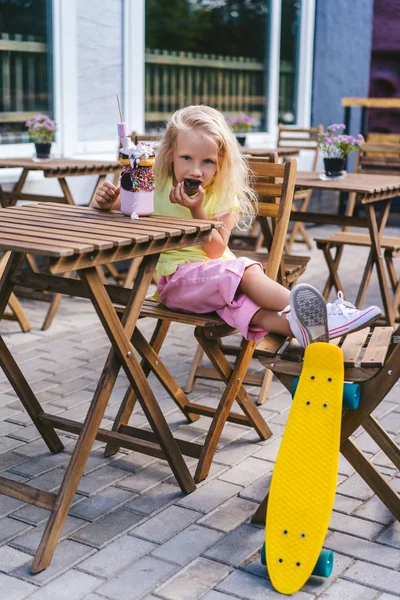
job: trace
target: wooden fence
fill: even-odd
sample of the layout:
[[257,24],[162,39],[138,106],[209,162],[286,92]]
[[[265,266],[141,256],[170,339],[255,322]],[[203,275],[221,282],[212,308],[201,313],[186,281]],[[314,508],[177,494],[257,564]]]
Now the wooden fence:
[[[164,123],[177,108],[194,103],[204,103],[212,105],[225,113],[236,113],[243,111],[262,122],[265,104],[265,82],[266,72],[264,63],[251,58],[212,55],[162,50],[147,50],[145,54],[146,70],[146,110],[145,117],[147,129],[153,127],[157,124]],[[48,110],[48,75],[47,70],[48,60],[46,44],[30,36],[23,39],[22,35],[14,35],[12,40],[7,34],[0,33],[0,123],[22,123],[35,113]],[[286,106],[292,95],[294,83],[294,73],[290,63],[281,63],[280,74],[280,90],[279,111],[291,110],[291,106]]]

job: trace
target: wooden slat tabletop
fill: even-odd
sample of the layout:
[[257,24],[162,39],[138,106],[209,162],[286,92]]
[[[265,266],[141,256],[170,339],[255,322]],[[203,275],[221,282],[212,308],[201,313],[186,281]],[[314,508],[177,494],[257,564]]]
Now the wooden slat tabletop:
[[335,181],[325,181],[320,179],[318,172],[308,171],[298,171],[296,175],[296,189],[302,188],[323,189],[344,192],[355,192],[361,194],[378,194],[382,192],[393,192],[394,197],[397,191],[400,196],[400,176],[386,175],[380,175],[361,173],[348,173],[343,180]]
[[58,159],[54,159],[48,162],[38,162],[34,161],[30,158],[10,158],[8,159],[0,159],[0,168],[23,168],[31,170],[38,170],[43,171],[45,177],[59,177],[88,174],[99,174],[112,172],[122,169],[121,165],[116,161],[104,161],[62,158]]
[[64,257],[125,246],[132,246],[158,240],[178,238],[184,235],[210,231],[214,227],[221,226],[218,222],[153,216],[133,220],[118,211],[100,211],[92,208],[51,203],[41,203],[8,208],[0,210],[0,249],[53,257]]
[[287,146],[276,147],[270,148],[250,148],[245,146],[241,148],[241,152],[246,155],[257,157],[267,157],[272,153],[276,153],[280,156],[298,156],[300,152],[299,148]]

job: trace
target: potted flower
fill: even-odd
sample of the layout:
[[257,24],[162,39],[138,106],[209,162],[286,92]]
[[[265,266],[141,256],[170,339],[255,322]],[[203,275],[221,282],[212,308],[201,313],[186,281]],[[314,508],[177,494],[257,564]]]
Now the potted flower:
[[362,145],[364,141],[364,137],[360,134],[356,137],[349,135],[344,135],[343,132],[345,128],[345,124],[331,124],[326,131],[318,135],[318,144],[322,152],[325,171],[319,175],[323,179],[337,180],[345,178],[346,172],[344,172],[346,156]]
[[243,146],[245,145],[246,135],[237,135],[240,134],[245,134],[251,130],[255,124],[256,120],[243,112],[238,113],[240,114],[234,115],[227,115],[226,118],[232,130],[237,134],[236,136],[239,143]]
[[50,160],[51,145],[56,129],[56,124],[48,115],[42,114],[38,114],[33,116],[30,120],[26,121],[25,125],[28,129],[28,133],[34,142],[36,151],[36,158],[39,160]]

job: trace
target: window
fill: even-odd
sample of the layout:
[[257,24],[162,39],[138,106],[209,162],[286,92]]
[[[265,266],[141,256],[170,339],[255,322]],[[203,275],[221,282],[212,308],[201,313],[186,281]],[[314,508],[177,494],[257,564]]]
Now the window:
[[52,45],[51,38],[51,0],[0,0],[0,140],[1,144],[27,142],[29,138],[26,132],[25,122],[35,113],[45,113],[53,117]]
[[186,105],[201,103],[208,104],[227,114],[233,115],[244,112],[256,119],[256,129],[261,131],[266,129],[267,96],[266,91],[266,61],[268,40],[269,4],[268,0],[167,0],[146,0],[145,63],[145,128],[149,131],[162,127],[173,111]]

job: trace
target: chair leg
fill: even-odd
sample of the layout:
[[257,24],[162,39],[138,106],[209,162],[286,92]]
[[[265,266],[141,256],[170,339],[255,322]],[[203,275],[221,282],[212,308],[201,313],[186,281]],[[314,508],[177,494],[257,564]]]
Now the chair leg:
[[24,310],[21,305],[14,293],[13,292],[10,296],[8,303],[9,306],[20,326],[23,332],[30,332],[31,328],[29,321],[26,315]]
[[227,384],[223,394],[216,410],[203,447],[194,478],[197,483],[207,478],[220,437],[234,401],[236,399],[252,425],[262,439],[268,439],[272,434],[268,426],[244,389],[242,383],[254,352],[256,342],[246,342],[243,346],[234,368],[231,367],[216,341],[207,339],[203,329],[197,327],[195,331],[196,337],[213,364]]
[[[112,431],[118,432],[120,427],[128,424],[137,400],[137,396],[133,389],[129,386],[125,394],[113,424]],[[159,319],[157,323],[151,339],[150,344],[156,353],[159,353],[170,326],[170,322]],[[119,447],[108,443],[105,449],[104,456],[109,457],[115,455],[120,449]],[[151,370],[149,363],[144,358],[141,362],[141,367],[147,378]]]
[[185,393],[189,393],[193,391],[194,383],[195,383],[196,375],[198,369],[201,364],[202,359],[204,355],[204,350],[198,344],[196,351],[191,367],[189,374],[183,389]]
[[264,405],[267,400],[269,391],[273,377],[273,374],[271,370],[267,369],[266,368],[265,372],[259,395],[257,402],[257,405]]

